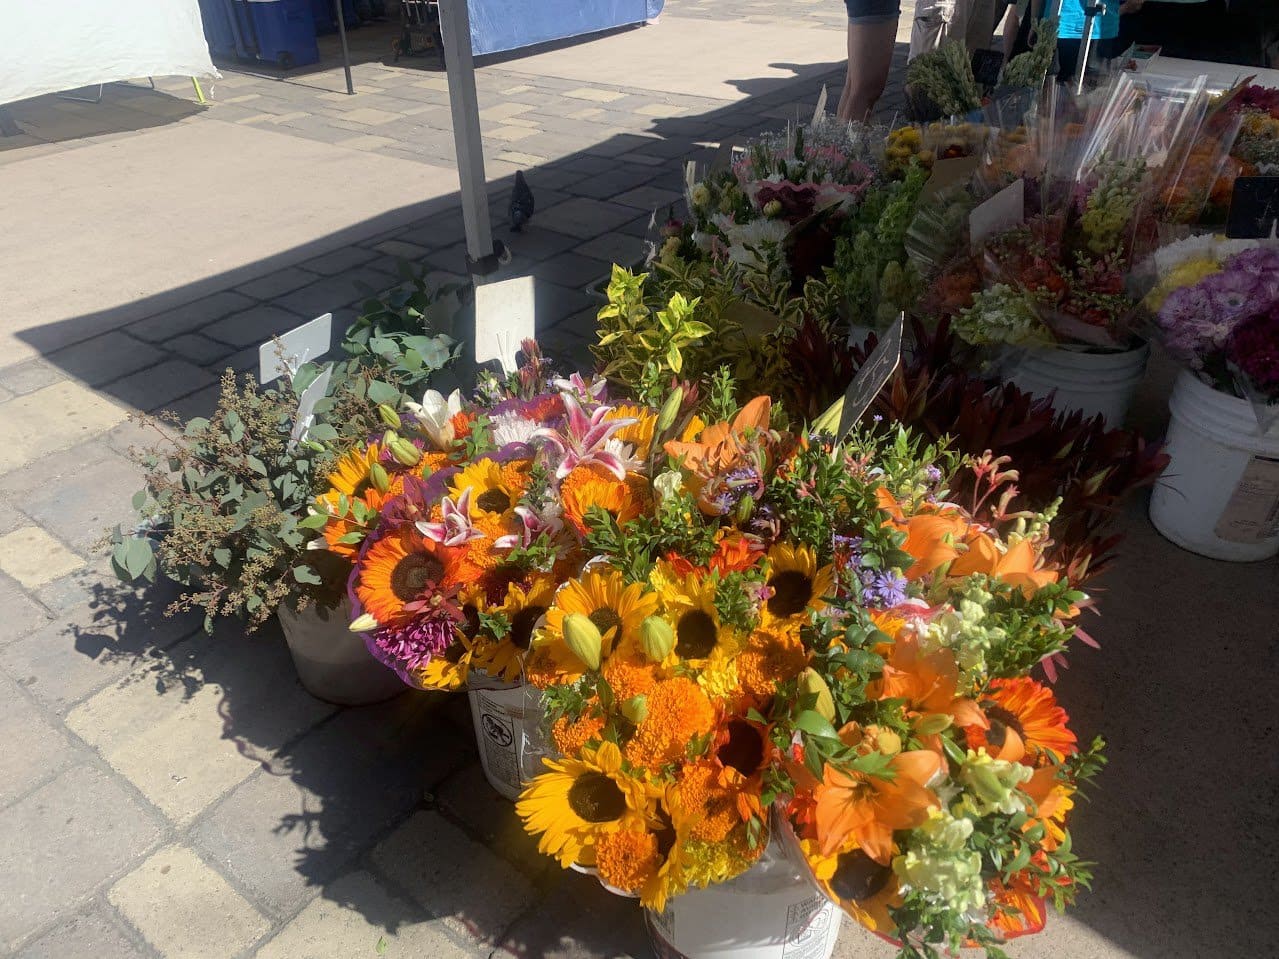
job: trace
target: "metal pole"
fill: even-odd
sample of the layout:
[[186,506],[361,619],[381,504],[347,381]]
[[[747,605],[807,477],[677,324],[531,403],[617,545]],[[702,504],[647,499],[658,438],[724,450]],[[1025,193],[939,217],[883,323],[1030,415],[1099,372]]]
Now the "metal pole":
[[345,29],[343,5],[343,0],[334,0],[334,4],[337,21],[337,25],[340,38],[347,91],[348,95],[354,95],[350,58]]
[[1097,17],[1104,15],[1105,9],[1105,3],[1087,3],[1084,8],[1085,18],[1077,68],[1077,76],[1075,86],[1075,91],[1077,95],[1082,93],[1088,62],[1091,52],[1093,39],[1092,35],[1095,21]]
[[439,6],[448,80],[452,120],[468,255],[472,273],[492,271],[477,268],[479,261],[494,257],[495,252],[490,223],[478,101],[475,80],[468,5],[466,0],[440,0]]

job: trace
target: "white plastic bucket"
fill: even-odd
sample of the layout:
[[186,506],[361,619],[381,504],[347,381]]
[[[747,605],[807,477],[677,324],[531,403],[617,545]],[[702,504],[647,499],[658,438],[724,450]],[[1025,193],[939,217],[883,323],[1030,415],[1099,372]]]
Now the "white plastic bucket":
[[1144,377],[1150,348],[1144,343],[1135,349],[1116,353],[1092,353],[1063,348],[1029,349],[1021,351],[1004,365],[1003,374],[1006,380],[1035,397],[1053,397],[1053,407],[1060,412],[1080,410],[1089,418],[1101,413],[1107,428],[1122,427],[1135,393]]
[[1263,434],[1250,402],[1213,389],[1188,372],[1180,373],[1169,402],[1171,418],[1165,447],[1171,461],[1152,493],[1149,515],[1153,524],[1165,538],[1186,549],[1211,558],[1240,562],[1266,560],[1279,554],[1279,422]]
[[351,706],[368,705],[384,701],[407,691],[408,687],[393,670],[374,659],[361,636],[350,631],[351,615],[346,600],[335,610],[323,610],[313,603],[299,614],[283,603],[278,609],[277,615],[301,683],[312,696],[331,703]]
[[540,728],[543,713],[540,691],[533,686],[514,686],[494,684],[485,689],[483,678],[472,674],[468,698],[483,772],[490,785],[505,798],[515,801],[526,782],[541,771],[545,745]]
[[662,914],[645,910],[645,921],[657,959],[829,959],[834,951],[844,913],[817,888],[804,864],[797,861],[775,835],[757,864],[736,879],[671,898]]

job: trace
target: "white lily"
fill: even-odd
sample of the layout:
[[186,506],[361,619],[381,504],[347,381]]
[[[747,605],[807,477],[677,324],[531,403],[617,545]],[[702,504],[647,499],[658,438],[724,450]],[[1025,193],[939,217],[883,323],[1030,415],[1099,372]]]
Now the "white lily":
[[451,420],[462,409],[462,396],[460,390],[455,390],[446,398],[436,390],[431,389],[426,391],[421,404],[406,401],[405,406],[417,420],[419,427],[429,437],[439,450],[448,451],[457,437]]

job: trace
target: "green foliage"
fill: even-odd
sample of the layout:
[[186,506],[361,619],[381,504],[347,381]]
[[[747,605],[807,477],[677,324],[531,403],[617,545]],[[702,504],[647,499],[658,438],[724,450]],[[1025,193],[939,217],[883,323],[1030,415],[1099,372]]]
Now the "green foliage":
[[907,67],[906,82],[913,95],[923,95],[936,104],[944,117],[962,116],[981,108],[981,97],[972,70],[969,54],[962,39],[952,39],[943,43],[936,49],[920,54]]
[[[433,374],[455,359],[461,348],[454,335],[455,320],[462,308],[460,297],[461,285],[451,284],[432,289],[427,281],[428,267],[415,270],[402,260],[399,267],[402,284],[381,297],[372,296],[373,290],[364,286],[370,297],[364,302],[361,314],[347,331],[342,347],[351,358],[350,370],[373,369],[386,371],[405,390],[417,394]],[[399,397],[377,400],[394,404]]]
[[115,531],[112,537],[112,566],[121,580],[154,579],[158,570],[188,588],[173,605],[173,611],[204,608],[207,629],[218,616],[243,615],[253,629],[270,617],[281,602],[297,599],[316,600],[331,606],[339,600],[348,567],[328,551],[306,549],[317,528],[307,517],[308,508],[341,451],[379,429],[376,407],[367,397],[370,375],[350,377],[336,370],[330,394],[319,401],[311,427],[301,442],[292,440],[300,391],[315,377],[315,367],[304,367],[290,385],[262,390],[248,377],[241,384],[230,370],[223,376],[221,397],[212,418],[193,418],[177,436],[158,421],[143,417],[144,424],[157,430],[166,442],[134,454],[146,472],[146,487],[133,498],[142,521],[136,532]]
[[1035,41],[1031,49],[1011,58],[1005,67],[1001,82],[1004,86],[1039,88],[1043,85],[1055,52],[1058,32],[1058,22],[1056,18],[1046,18],[1040,21],[1036,29]]

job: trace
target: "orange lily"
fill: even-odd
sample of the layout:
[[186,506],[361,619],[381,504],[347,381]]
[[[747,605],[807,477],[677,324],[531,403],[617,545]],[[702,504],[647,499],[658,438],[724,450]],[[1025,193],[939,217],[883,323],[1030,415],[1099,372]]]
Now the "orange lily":
[[958,694],[959,671],[952,652],[947,649],[939,649],[926,655],[920,651],[917,636],[899,635],[892,647],[880,678],[867,686],[867,696],[872,699],[904,699],[908,701],[908,709],[917,722],[934,715],[949,716],[958,727],[976,726],[987,729],[989,722],[976,701]]
[[891,861],[893,831],[918,827],[926,820],[929,809],[938,805],[938,798],[926,785],[942,769],[943,760],[935,753],[926,749],[897,753],[890,765],[892,781],[826,765],[822,783],[814,790],[817,832],[824,855],[833,855],[851,840],[875,861],[886,865]]
[[1007,551],[1001,553],[990,536],[984,533],[977,533],[967,541],[968,550],[956,559],[950,569],[950,575],[960,577],[981,573],[1019,587],[1029,594],[1044,586],[1058,581],[1058,574],[1051,570],[1037,569],[1039,558],[1030,542],[1024,538],[1010,546]]
[[751,400],[738,412],[731,423],[719,423],[704,428],[696,441],[687,442],[672,440],[665,443],[664,449],[672,457],[683,462],[684,467],[696,475],[712,476],[726,470],[734,465],[740,452],[740,441],[747,430],[763,431],[768,429],[771,412],[771,397],[761,396]]

